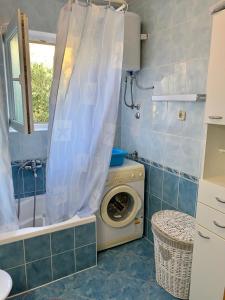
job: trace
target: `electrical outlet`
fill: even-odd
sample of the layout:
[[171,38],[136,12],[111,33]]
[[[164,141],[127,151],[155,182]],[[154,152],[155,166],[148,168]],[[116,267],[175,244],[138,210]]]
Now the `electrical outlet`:
[[180,110],[178,114],[178,120],[183,121],[187,120],[186,119],[186,111],[182,111]]

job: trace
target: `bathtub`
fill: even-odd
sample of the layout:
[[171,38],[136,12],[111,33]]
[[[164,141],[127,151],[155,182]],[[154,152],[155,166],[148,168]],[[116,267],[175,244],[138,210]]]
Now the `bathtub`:
[[[29,227],[32,223],[31,215],[33,199],[28,198],[21,201],[21,212],[20,225],[22,228],[16,231],[0,234],[0,268],[8,272],[11,276],[13,280],[13,288],[10,296],[20,294],[47,284],[51,282],[76,273],[92,267],[96,266],[97,262],[96,237],[96,218],[94,215],[86,218],[80,218],[76,216],[64,222],[49,226],[35,227]],[[37,203],[37,225],[44,225],[43,208],[43,204],[44,196],[38,196]]]

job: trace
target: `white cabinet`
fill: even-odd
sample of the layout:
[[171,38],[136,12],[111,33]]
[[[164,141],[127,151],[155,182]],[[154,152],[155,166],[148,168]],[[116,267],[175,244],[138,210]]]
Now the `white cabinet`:
[[225,284],[225,240],[219,237],[215,234],[198,225],[196,235],[194,249],[193,261],[192,268],[191,289],[190,294],[190,300],[223,300]]
[[213,15],[213,21],[212,34],[210,55],[209,64],[208,74],[207,93],[206,112],[205,121],[212,124],[225,124],[225,9]]
[[190,300],[225,300],[225,125],[225,28],[225,9],[213,15],[213,22],[211,46],[209,63],[205,120],[207,124],[207,137],[205,147],[205,154],[203,166],[202,176],[199,187],[199,191],[197,213],[197,230],[194,245],[190,294]]
[[[224,239],[224,243],[225,241],[225,214],[218,211],[214,209],[209,207],[206,205],[199,202],[198,204],[197,211],[197,223],[199,224],[208,230],[219,236]],[[225,264],[224,267],[225,269]]]
[[200,180],[199,185],[198,197],[198,201],[225,214],[225,189],[224,187],[217,184],[215,184],[205,180]]

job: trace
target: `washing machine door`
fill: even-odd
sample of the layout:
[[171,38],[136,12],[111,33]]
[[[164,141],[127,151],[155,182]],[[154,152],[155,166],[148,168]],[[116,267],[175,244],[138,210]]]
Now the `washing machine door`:
[[101,216],[104,222],[112,227],[118,228],[126,226],[130,224],[135,218],[140,209],[141,209],[142,203],[141,199],[138,193],[134,189],[130,187],[125,185],[121,185],[114,188],[109,191],[105,196],[102,201],[100,210]]

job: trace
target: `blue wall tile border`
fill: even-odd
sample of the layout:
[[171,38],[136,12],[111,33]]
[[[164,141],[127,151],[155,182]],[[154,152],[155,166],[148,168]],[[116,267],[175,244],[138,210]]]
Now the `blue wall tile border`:
[[[145,165],[153,166],[157,168],[164,170],[162,171],[167,171],[171,173],[173,173],[179,176],[194,182],[198,183],[199,179],[196,177],[177,170],[163,165],[153,161],[139,157],[138,159],[135,159],[135,161],[139,162]],[[131,159],[133,159],[129,156],[126,158]]]
[[[191,215],[195,217],[196,212],[197,198],[198,185],[199,179],[194,176],[185,173],[160,164],[141,157],[134,160],[143,164],[145,167],[146,178],[145,179],[145,206],[144,229],[144,236],[148,239],[153,242],[153,236],[151,228],[151,218],[153,214],[158,211],[168,209],[177,210]],[[129,160],[133,157],[128,156]]]
[[[12,174],[14,190],[14,195],[15,199],[22,198],[30,197],[34,196],[34,176],[32,171],[30,170],[26,170],[22,167],[26,161],[16,161],[11,163],[12,170]],[[39,169],[37,169],[37,186],[36,195],[40,195],[45,193],[46,191],[45,172],[46,174],[46,160],[40,160],[43,166]]]
[[[34,289],[58,279],[75,274],[77,272],[96,266],[97,262],[96,231],[96,226],[95,222],[80,225],[67,229],[63,229],[58,231],[11,243],[0,245],[0,267],[11,275],[13,280],[13,287],[10,296],[26,292],[31,289]],[[80,237],[84,234],[88,235],[85,239]],[[76,235],[79,242],[76,244]],[[59,247],[56,243],[60,243]]]

